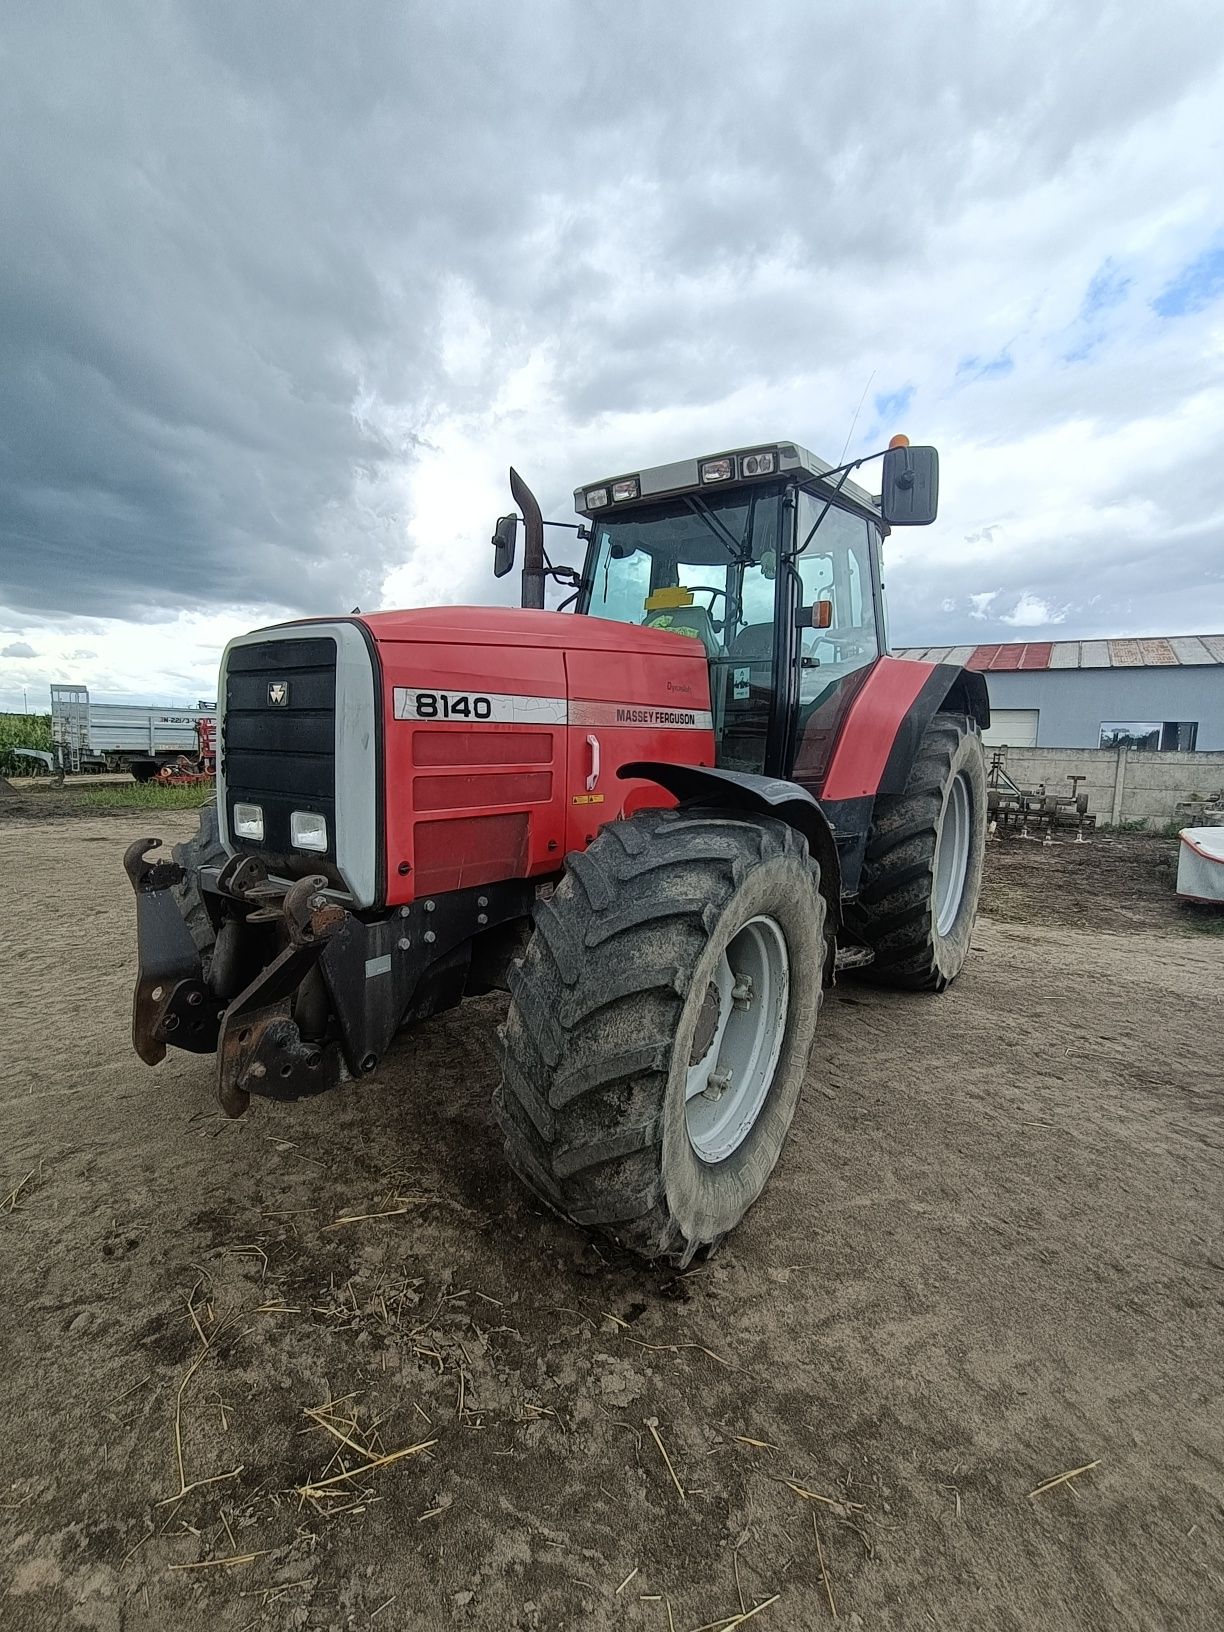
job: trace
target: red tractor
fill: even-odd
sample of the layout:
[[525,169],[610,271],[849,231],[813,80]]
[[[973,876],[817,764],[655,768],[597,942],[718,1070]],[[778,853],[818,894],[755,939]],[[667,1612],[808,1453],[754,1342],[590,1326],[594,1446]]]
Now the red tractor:
[[[172,1046],[217,1054],[219,1102],[237,1116],[253,1094],[291,1100],[373,1072],[403,1029],[476,993],[510,991],[496,1106],[510,1165],[549,1206],[649,1257],[684,1265],[731,1230],[761,1193],[788,1132],[814,1043],[823,990],[844,966],[884,984],[938,993],[964,965],[979,896],[987,799],[980,731],[990,716],[981,675],[887,656],[880,545],[891,526],[930,523],[937,507],[937,453],[899,440],[885,453],[878,501],[834,469],[792,443],[776,442],[598,480],[575,493],[587,555],[581,572],[549,563],[538,504],[513,471],[510,484],[525,521],[522,607],[423,608],[292,622],[233,639],[221,662],[218,801],[173,863],[146,859],[152,838],[131,846],[124,863],[137,895],[140,966],[134,1006],[134,1047],[152,1065]],[[505,517],[494,535],[496,574],[513,567],[519,518]],[[546,577],[571,585],[573,613],[543,610]]]

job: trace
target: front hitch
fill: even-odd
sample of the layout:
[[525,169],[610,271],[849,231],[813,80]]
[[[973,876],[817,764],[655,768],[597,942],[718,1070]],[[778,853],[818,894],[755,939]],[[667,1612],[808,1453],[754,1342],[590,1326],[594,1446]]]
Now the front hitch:
[[133,1042],[138,1056],[149,1065],[159,1064],[169,1044],[197,1053],[218,1052],[217,1094],[225,1113],[237,1117],[247,1109],[251,1092],[278,1099],[294,1099],[335,1086],[346,1074],[339,1044],[304,1041],[293,1018],[293,1000],[306,976],[316,966],[331,937],[344,930],[349,917],[344,908],[326,898],[327,879],[319,874],[302,879],[287,888],[269,882],[264,867],[253,858],[235,857],[220,871],[216,893],[247,912],[239,924],[277,928],[283,948],[237,995],[227,997],[211,988],[173,891],[187,876],[178,862],[149,860],[145,852],[160,848],[161,840],[150,838],[135,841],[125,852],[124,866],[137,898],[138,970],[133,1009]]
[[326,878],[317,874],[295,882],[276,906],[262,905],[252,916],[263,922],[281,921],[289,943],[226,1008],[220,1029],[217,1092],[222,1109],[233,1118],[246,1111],[251,1093],[278,1099],[296,1099],[332,1088],[344,1079],[344,1062],[339,1043],[316,1044],[303,1039],[293,1018],[293,999],[309,971],[314,968],[332,936],[343,931],[348,913],[321,893],[327,886]]
[[185,869],[175,861],[149,861],[144,852],[162,847],[158,838],[136,840],[125,852],[124,867],[137,897],[138,972],[133,1005],[133,1043],[138,1056],[150,1066],[163,1060],[168,1042],[191,1052],[207,1053],[216,1050],[223,1004],[206,984],[200,957],[171,890],[185,879]]

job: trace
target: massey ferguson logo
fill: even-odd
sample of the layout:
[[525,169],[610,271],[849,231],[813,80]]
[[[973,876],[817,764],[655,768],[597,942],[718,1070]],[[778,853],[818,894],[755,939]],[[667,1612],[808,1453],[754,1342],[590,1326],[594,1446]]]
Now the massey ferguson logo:
[[289,696],[289,689],[286,681],[271,681],[268,686],[268,702],[270,706],[282,707],[287,705]]

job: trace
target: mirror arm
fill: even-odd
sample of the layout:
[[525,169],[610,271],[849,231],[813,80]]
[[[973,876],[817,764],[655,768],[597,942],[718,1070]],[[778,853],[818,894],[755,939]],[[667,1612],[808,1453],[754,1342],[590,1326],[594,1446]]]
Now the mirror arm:
[[828,470],[820,473],[817,479],[823,482],[836,475],[842,475],[844,480],[854,470],[863,464],[884,456],[888,449],[883,449],[872,453],[864,455],[848,463],[832,467]]
[[851,462],[834,467],[820,474],[818,480],[825,484],[833,476],[840,477],[833,491],[833,495],[826,501],[824,507],[803,543],[794,553],[795,557],[802,554],[812,539],[831,507],[833,498],[842,488],[851,473],[863,464],[884,456],[886,449],[862,456]]
[[[826,500],[823,508],[802,543],[794,553],[795,558],[804,552],[832,507],[834,497],[840,492],[852,471],[869,458],[877,456],[872,455],[856,461],[844,467],[839,467],[842,471],[840,478],[833,490],[833,494]],[[825,475],[836,473],[830,472]]]

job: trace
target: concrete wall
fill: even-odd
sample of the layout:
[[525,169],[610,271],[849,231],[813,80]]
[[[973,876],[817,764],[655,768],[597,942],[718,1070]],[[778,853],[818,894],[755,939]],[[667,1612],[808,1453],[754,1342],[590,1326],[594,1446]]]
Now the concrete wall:
[[[1142,820],[1155,829],[1173,821],[1178,803],[1220,794],[1224,787],[1224,753],[1151,753],[1126,750],[1036,748],[1007,750],[1002,761],[1009,776],[1024,789],[1044,783],[1048,793],[1070,793],[1069,775],[1085,776],[1077,791],[1088,794],[1088,808],[1102,826]],[[986,749],[988,766],[995,751]]]
[[1224,664],[1159,668],[1082,669],[990,672],[985,675],[992,706],[1002,709],[1039,709],[1037,746],[1097,748],[1103,721],[1197,721],[1197,750],[1224,751]]

